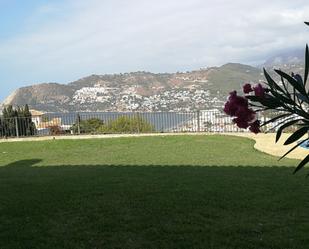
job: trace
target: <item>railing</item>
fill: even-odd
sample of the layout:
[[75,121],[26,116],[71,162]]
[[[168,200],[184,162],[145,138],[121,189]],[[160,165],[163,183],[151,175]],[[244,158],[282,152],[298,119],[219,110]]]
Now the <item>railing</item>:
[[15,137],[36,136],[59,135],[99,134],[106,134],[117,133],[121,134],[126,133],[130,134],[137,133],[160,133],[183,132],[214,132],[218,133],[227,132],[244,132],[244,130],[237,128],[231,118],[218,111],[213,111],[182,112],[139,112],[117,113],[106,112],[86,113],[47,113],[39,116],[12,118],[8,119],[0,118],[0,137]]
[[0,118],[0,137],[21,137],[32,136],[37,135],[37,130],[33,122],[31,117],[15,117],[13,118]]

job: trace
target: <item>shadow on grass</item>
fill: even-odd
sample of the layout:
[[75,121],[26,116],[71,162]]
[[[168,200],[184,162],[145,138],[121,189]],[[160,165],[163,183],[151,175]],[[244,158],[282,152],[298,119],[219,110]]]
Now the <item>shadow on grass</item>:
[[83,165],[39,166],[42,161],[38,159],[17,161],[0,168],[0,248],[156,248],[296,248],[306,248],[309,243],[308,233],[309,227],[309,205],[308,201],[309,181],[301,175],[292,175],[293,167],[217,166],[195,166],[185,165],[181,166],[161,165]]
[[[218,180],[227,176],[234,178],[246,176],[253,179],[260,179],[276,177],[281,177],[291,179],[296,179],[305,178],[307,173],[305,169],[293,176],[295,166],[288,165],[258,166],[250,165],[246,166],[240,165],[179,165],[156,165],[152,164],[148,165],[118,164],[76,165],[46,165],[42,164],[43,160],[41,159],[26,159],[13,162],[4,166],[0,167],[0,173],[9,172],[14,175],[14,174],[18,175],[19,174],[17,170],[31,174],[31,172],[41,172],[42,176],[46,171],[46,175],[51,174],[54,172],[59,173],[61,170],[63,173],[61,177],[67,176],[72,178],[74,176],[79,177],[79,174],[90,175],[97,171],[99,175],[108,172],[115,173],[119,176],[127,174],[136,175],[137,178],[140,173],[149,176],[155,174],[172,174],[172,177],[177,178],[177,174],[184,177],[191,175],[198,178],[198,174],[211,176]],[[309,183],[309,178],[300,180]]]
[[154,168],[158,167],[162,168],[163,167],[173,167],[177,168],[181,167],[198,168],[216,167],[225,168],[233,167],[234,168],[255,168],[264,169],[268,168],[269,169],[273,168],[280,169],[289,168],[294,170],[295,166],[287,165],[279,165],[281,166],[275,165],[265,166],[245,165],[247,166],[241,165],[189,165],[185,164],[175,165],[171,164],[161,165],[151,164],[147,165],[137,164],[91,164],[87,165],[83,164],[73,165],[74,164],[62,165],[57,165],[59,164],[53,165],[44,165],[39,164],[44,161],[41,159],[26,159],[24,160],[19,160],[0,167],[0,170],[5,168],[8,167],[24,168],[31,167],[43,168],[52,167],[84,167],[116,167],[148,167],[146,168],[154,167]]
[[42,159],[28,159],[24,160],[21,160],[13,162],[3,167],[30,167],[35,166],[35,165],[40,163],[41,161],[42,163]]
[[287,165],[275,166],[231,165],[227,166],[209,165],[131,165],[133,164],[126,165],[122,164],[116,165],[101,164],[95,165],[44,165],[42,159],[27,159],[13,162],[5,166],[0,167],[0,179],[9,175],[14,178],[23,178],[23,181],[29,181],[33,183],[37,176],[42,178],[45,177],[60,184],[67,179],[72,181],[76,180],[87,184],[88,178],[108,180],[109,177],[121,179],[123,182],[134,181],[144,182],[145,179],[150,182],[157,179],[158,177],[162,177],[162,182],[165,179],[172,179],[176,181],[181,181],[185,179],[189,181],[204,181],[211,178],[211,182],[218,184],[223,180],[237,186],[243,182],[252,186],[262,188],[256,185],[265,185],[264,181],[268,181],[272,186],[277,180],[284,184],[287,179],[297,183],[309,184],[309,180],[305,178],[306,174],[306,170],[301,171],[297,175],[293,175],[294,166]]
[[4,177],[8,174],[13,177],[23,177],[23,181],[31,181],[35,179],[31,175],[50,178],[56,181],[58,176],[60,181],[66,178],[71,179],[77,179],[83,182],[87,182],[87,177],[106,180],[110,177],[117,177],[125,182],[132,179],[143,182],[143,177],[151,181],[157,177],[163,177],[162,180],[170,178],[176,181],[183,179],[196,180],[203,180],[211,178],[211,181],[220,184],[220,181],[223,180],[232,184],[239,184],[243,181],[252,185],[257,184],[265,185],[262,181],[268,181],[272,185],[279,180],[283,183],[287,180],[301,184],[309,184],[309,179],[304,176],[308,173],[304,170],[293,176],[294,166],[286,165],[276,166],[230,165],[226,166],[210,165],[126,165],[123,164],[115,165],[102,164],[94,165],[44,165],[42,159],[27,159],[17,161],[4,166],[0,167],[0,179]]

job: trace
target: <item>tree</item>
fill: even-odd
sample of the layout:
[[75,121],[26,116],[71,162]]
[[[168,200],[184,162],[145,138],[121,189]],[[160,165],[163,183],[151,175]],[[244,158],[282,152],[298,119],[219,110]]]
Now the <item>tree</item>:
[[3,117],[0,124],[1,125],[0,134],[2,136],[10,137],[19,136],[30,136],[35,134],[36,133],[36,129],[35,125],[32,121],[32,116],[30,111],[28,105],[23,106],[25,107],[20,107],[14,108],[11,104],[3,109]]
[[18,113],[11,104],[3,109],[3,125],[2,136],[8,137],[13,136],[11,137],[17,136],[16,129],[16,121],[15,117],[18,117]]

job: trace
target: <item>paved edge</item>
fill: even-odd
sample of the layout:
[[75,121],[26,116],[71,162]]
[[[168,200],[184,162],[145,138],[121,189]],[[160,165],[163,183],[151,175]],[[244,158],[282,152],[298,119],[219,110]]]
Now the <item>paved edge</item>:
[[[0,139],[0,143],[13,142],[24,142],[37,141],[60,140],[67,140],[90,139],[97,139],[120,138],[140,137],[159,136],[173,136],[188,135],[192,136],[199,135],[225,135],[242,137],[251,139],[256,141],[255,142],[254,148],[260,151],[271,155],[280,157],[284,154],[291,148],[295,145],[295,143],[284,147],[283,143],[290,134],[282,134],[281,140],[277,143],[275,143],[275,133],[270,133],[266,134],[262,133],[256,135],[251,133],[243,132],[245,133],[159,133],[137,134],[113,134],[97,135],[93,135],[55,136],[38,137],[22,138],[18,138]],[[309,150],[299,147],[296,149],[287,156],[287,158],[296,159],[302,159],[308,154]]]
[[[254,148],[262,152],[275,156],[281,157],[293,147],[296,145],[296,142],[289,145],[284,145],[285,140],[292,134],[286,133],[282,134],[281,138],[280,139],[276,144],[275,140],[276,134],[274,133],[261,133],[256,135],[252,133],[234,133],[229,135],[231,135],[249,138],[255,140],[255,143]],[[303,159],[308,155],[309,151],[309,150],[301,147],[297,147],[296,149],[286,156],[287,158],[294,159]],[[301,139],[303,139],[307,138],[306,135]]]

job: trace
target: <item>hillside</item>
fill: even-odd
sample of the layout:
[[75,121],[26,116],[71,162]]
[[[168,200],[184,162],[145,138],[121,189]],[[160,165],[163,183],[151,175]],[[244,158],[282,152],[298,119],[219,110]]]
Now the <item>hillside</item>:
[[275,74],[274,74],[272,69],[280,69],[285,72],[290,73],[300,74],[303,75],[304,71],[304,66],[305,60],[304,56],[305,52],[304,49],[296,49],[288,51],[287,51],[283,53],[275,55],[269,58],[265,61],[265,63],[260,66],[261,68],[265,67],[274,78],[278,81],[280,81],[280,78]]
[[292,65],[298,65],[303,64],[305,59],[304,57],[305,51],[302,49],[296,49],[294,50],[286,51],[286,52],[274,55],[267,59],[263,65],[265,67],[276,67]]
[[54,83],[47,83],[20,88],[13,93],[5,100],[3,104],[21,105],[28,104],[34,109],[47,112],[93,111],[184,111],[200,109],[217,108],[221,108],[229,91],[233,89],[239,89],[244,82],[257,82],[262,79],[261,70],[250,66],[234,63],[230,63],[219,67],[214,67],[183,73],[171,73],[157,74],[146,72],[140,72],[109,75],[92,75],[70,83],[66,85]]

